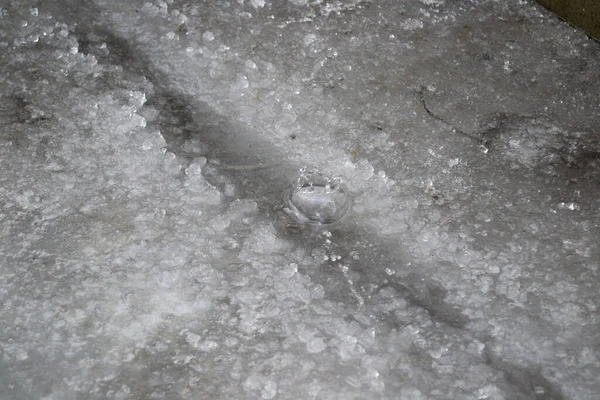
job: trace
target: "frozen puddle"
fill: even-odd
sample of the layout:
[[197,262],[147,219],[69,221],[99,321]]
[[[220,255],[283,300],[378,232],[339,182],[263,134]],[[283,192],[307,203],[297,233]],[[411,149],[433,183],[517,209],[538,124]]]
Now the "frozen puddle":
[[42,3],[31,0],[0,6],[0,257],[0,399],[543,399],[596,400],[600,389],[598,270],[600,261],[599,138],[600,46],[529,1],[224,1],[55,1]]

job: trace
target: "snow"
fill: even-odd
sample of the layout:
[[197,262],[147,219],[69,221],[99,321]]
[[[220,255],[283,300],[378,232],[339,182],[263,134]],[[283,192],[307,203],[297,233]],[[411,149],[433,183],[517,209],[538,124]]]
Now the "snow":
[[200,399],[596,399],[600,388],[600,337],[597,287],[600,277],[600,153],[598,95],[600,88],[600,45],[530,1],[353,0],[227,1],[26,1],[0,6],[0,248],[0,398],[15,399]]

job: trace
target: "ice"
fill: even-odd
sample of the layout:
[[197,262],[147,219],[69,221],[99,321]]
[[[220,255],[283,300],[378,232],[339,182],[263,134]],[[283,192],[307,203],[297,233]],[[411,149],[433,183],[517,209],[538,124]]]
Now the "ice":
[[351,199],[344,184],[338,179],[326,177],[319,173],[314,171],[308,171],[302,170],[300,176],[288,193],[286,197],[286,211],[300,223],[315,224],[330,224],[339,220],[345,215],[349,208],[351,203]]
[[215,38],[213,33],[209,31],[206,31],[202,36],[203,40],[206,42],[210,42],[214,40]]
[[250,2],[254,8],[258,9],[264,7],[266,3],[266,1],[264,0],[250,0]]
[[580,209],[580,205],[574,202],[561,202],[557,204],[557,208],[559,209],[575,211]]
[[112,398],[215,399],[244,398],[285,399],[597,399],[600,370],[598,324],[600,143],[597,137],[600,45],[529,1],[405,1],[315,0],[214,2],[150,1],[26,1],[0,7],[0,266],[0,353],[0,397],[14,399]]

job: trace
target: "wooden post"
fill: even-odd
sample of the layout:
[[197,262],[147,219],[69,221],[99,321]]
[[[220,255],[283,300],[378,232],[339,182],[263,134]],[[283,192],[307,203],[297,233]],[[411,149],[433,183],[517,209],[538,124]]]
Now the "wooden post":
[[581,28],[600,41],[600,0],[536,0],[542,5],[566,20],[573,25]]

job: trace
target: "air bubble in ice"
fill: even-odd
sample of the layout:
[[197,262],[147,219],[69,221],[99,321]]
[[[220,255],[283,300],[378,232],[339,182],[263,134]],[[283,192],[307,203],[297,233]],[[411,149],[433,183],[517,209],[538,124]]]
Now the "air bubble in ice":
[[285,199],[286,205],[285,211],[301,223],[306,224],[320,225],[333,223],[341,219],[348,211],[351,201],[350,197],[345,186],[340,179],[327,177],[317,172],[311,171],[309,172],[301,171],[301,175],[288,192]]

